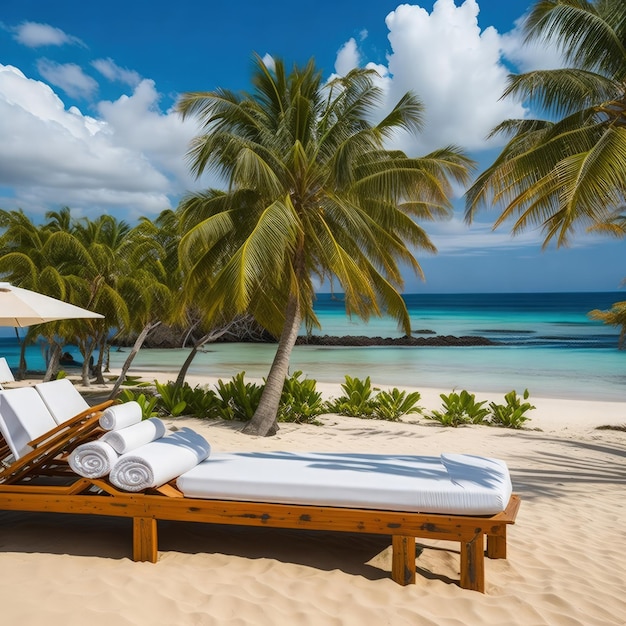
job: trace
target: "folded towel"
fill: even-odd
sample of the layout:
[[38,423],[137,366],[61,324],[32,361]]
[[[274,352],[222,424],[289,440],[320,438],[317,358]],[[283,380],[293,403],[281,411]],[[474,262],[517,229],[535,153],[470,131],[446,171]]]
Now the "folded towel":
[[112,469],[109,477],[111,482],[120,489],[136,492],[152,487],[159,487],[194,467],[210,455],[210,444],[200,435],[187,427],[182,429],[120,456]]
[[134,401],[124,403],[109,407],[103,413],[99,420],[100,426],[106,430],[115,430],[127,427],[142,421],[142,411],[140,405]]
[[166,432],[165,424],[159,418],[152,418],[122,429],[110,431],[101,437],[101,440],[109,444],[120,454],[125,453],[165,436]]
[[98,478],[107,475],[119,457],[119,456],[109,444],[100,440],[85,443],[78,446],[72,451],[69,457],[69,464],[72,470],[79,475],[88,478]]

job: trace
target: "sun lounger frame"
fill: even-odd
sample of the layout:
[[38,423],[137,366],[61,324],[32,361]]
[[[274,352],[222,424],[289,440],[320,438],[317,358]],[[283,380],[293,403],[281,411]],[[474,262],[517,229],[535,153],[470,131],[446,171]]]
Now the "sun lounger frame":
[[[157,520],[163,520],[246,526],[389,535],[392,539],[392,579],[401,585],[414,584],[416,576],[416,538],[454,541],[460,543],[460,584],[462,588],[485,592],[485,555],[494,559],[507,558],[507,526],[514,523],[520,504],[520,496],[512,495],[505,510],[492,516],[476,516],[390,511],[375,509],[188,498],[171,484],[141,493],[130,493],[117,489],[106,480],[81,478],[72,473],[65,460],[68,449],[93,438],[99,433],[98,421],[102,411],[113,402],[109,401],[86,410],[29,444],[35,449],[19,459],[0,467],[0,510],[82,514],[133,518],[133,560],[156,562],[158,557]],[[43,484],[41,479],[51,474],[64,476],[64,485]]]
[[364,509],[187,498],[170,484],[153,493],[135,494],[120,491],[106,481],[81,478],[66,486],[40,486],[24,484],[0,484],[0,510],[11,510],[98,515],[133,518],[133,560],[156,562],[158,555],[157,520],[165,520],[233,525],[390,535],[392,539],[392,579],[402,585],[414,584],[416,572],[416,538],[456,541],[460,542],[460,587],[485,592],[485,555],[491,558],[506,558],[506,527],[515,521],[520,502],[518,495],[512,496],[505,511],[492,516],[472,516],[388,511]]

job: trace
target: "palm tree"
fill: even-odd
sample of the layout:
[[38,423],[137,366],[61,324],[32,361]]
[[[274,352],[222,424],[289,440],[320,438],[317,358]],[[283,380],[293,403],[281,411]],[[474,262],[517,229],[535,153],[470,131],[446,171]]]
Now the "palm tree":
[[595,309],[589,312],[589,317],[592,319],[599,320],[611,326],[620,326],[620,333],[618,341],[618,349],[622,350],[626,348],[626,302],[618,302],[613,304],[611,308],[607,311]]
[[569,66],[565,69],[541,70],[511,76],[504,97],[518,97],[539,107],[550,119],[508,120],[494,129],[491,134],[507,133],[513,135],[493,164],[480,175],[467,194],[467,218],[470,222],[478,209],[490,204],[502,208],[494,228],[512,217],[512,232],[518,233],[532,226],[543,228],[544,247],[554,240],[558,246],[564,245],[580,226],[621,236],[625,235],[626,153],[626,3],[622,0],[540,0],[533,7],[525,23],[527,41],[540,40],[556,42]]
[[397,131],[417,131],[421,126],[422,105],[415,96],[407,93],[384,119],[376,124],[370,122],[382,96],[373,83],[371,70],[356,70],[325,85],[313,61],[288,73],[280,59],[271,70],[256,56],[252,93],[236,94],[226,90],[184,94],[177,107],[184,117],[196,116],[205,132],[194,139],[189,153],[192,171],[198,176],[208,170],[223,176],[228,190],[192,194],[182,202],[187,228],[179,250],[187,277],[187,287],[210,321],[249,313],[279,340],[259,406],[244,432],[262,435],[275,434],[277,409],[292,350],[303,321],[308,330],[318,323],[313,308],[316,287],[325,280],[337,280],[345,293],[346,311],[364,318],[387,311],[407,333],[411,331],[409,316],[400,292],[405,266],[421,276],[421,269],[412,251],[436,250],[416,218],[427,220],[450,214],[451,180],[465,182],[472,164],[457,148],[448,147],[421,158],[410,158],[402,152],[385,149],[385,142]]

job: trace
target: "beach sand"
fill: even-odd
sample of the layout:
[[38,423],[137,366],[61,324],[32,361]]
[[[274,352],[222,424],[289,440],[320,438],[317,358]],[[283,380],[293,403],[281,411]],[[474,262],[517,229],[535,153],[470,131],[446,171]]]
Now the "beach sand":
[[[0,514],[1,611],[3,624],[98,625],[299,625],[303,626],[348,625],[524,625],[601,626],[626,623],[625,495],[626,479],[626,432],[595,429],[602,424],[626,424],[626,404],[530,398],[534,409],[527,429],[516,431],[479,426],[445,428],[414,415],[396,423],[327,415],[322,417],[323,426],[282,424],[277,437],[255,438],[240,433],[241,424],[182,418],[164,420],[170,427],[190,426],[205,435],[215,451],[261,450],[342,451],[438,455],[442,452],[461,452],[497,457],[508,462],[515,490],[523,498],[516,524],[508,530],[508,560],[486,560],[486,594],[458,588],[458,544],[418,540],[417,583],[403,588],[390,580],[390,545],[387,537],[213,526],[188,523],[159,523],[159,563],[132,563],[130,520],[8,512]],[[425,409],[440,408],[439,390],[419,389]],[[339,385],[317,385],[326,396],[339,396]],[[205,378],[189,377],[190,385],[211,383]],[[477,393],[478,399],[503,399]],[[153,380],[155,373],[144,373],[146,380]]]

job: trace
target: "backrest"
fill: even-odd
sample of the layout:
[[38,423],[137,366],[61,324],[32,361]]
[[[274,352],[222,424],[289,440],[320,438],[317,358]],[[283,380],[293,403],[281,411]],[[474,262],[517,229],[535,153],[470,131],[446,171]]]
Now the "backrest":
[[36,384],[35,389],[39,394],[57,424],[61,424],[89,408],[90,406],[78,391],[70,380],[66,378]]
[[0,391],[0,431],[16,459],[26,454],[32,449],[28,443],[55,428],[57,424],[52,415],[48,410],[39,393],[32,387],[24,387]]
[[0,383],[13,382],[15,381],[13,374],[7,362],[5,357],[0,357]]

